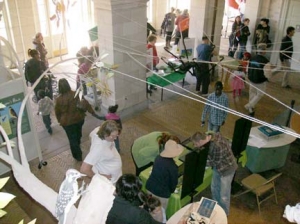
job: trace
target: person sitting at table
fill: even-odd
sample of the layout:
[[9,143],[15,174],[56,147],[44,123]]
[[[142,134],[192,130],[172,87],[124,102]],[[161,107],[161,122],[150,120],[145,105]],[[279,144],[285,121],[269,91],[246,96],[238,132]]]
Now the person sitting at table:
[[219,205],[223,208],[227,216],[229,215],[230,202],[231,190],[231,184],[236,170],[238,166],[236,162],[236,159],[233,154],[229,140],[224,137],[219,133],[212,133],[208,135],[200,132],[195,132],[191,138],[195,148],[200,148],[209,142],[210,143],[207,162],[206,166],[211,166],[213,170],[213,174],[212,178],[211,187],[212,196],[213,200],[217,201]]
[[116,184],[116,195],[114,200],[113,205],[107,216],[106,224],[142,224],[140,223],[147,224],[157,224],[162,223],[153,219],[151,215],[144,209],[140,206],[141,202],[139,198],[139,194],[141,191],[142,184],[138,177],[132,174],[123,174],[118,180]]
[[136,175],[139,175],[139,172],[145,169],[151,165],[153,165],[149,163],[153,163],[156,157],[164,147],[165,143],[170,139],[172,139],[176,141],[180,141],[179,140],[176,136],[171,135],[170,133],[164,132],[156,131],[140,137],[134,141],[133,145],[131,150],[134,161],[136,165],[137,171]]
[[168,203],[169,198],[175,190],[178,183],[178,167],[173,159],[181,154],[184,150],[183,146],[179,144],[181,142],[172,140],[168,140],[165,145],[164,149],[156,158],[153,167],[152,171],[146,183],[146,188],[150,194],[152,194],[160,199],[163,208],[166,210]]

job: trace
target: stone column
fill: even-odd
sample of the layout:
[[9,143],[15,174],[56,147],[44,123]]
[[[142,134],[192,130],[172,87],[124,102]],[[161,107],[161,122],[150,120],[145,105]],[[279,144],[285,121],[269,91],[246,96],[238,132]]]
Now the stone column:
[[95,3],[95,20],[98,25],[98,35],[99,51],[110,55],[102,61],[106,63],[118,65],[117,72],[114,72],[113,78],[109,79],[109,87],[113,92],[110,97],[102,99],[104,109],[111,105],[118,104],[120,110],[128,109],[135,110],[138,108],[143,109],[147,106],[146,95],[146,86],[145,82],[146,76],[146,71],[145,67],[146,61],[146,25],[147,21],[146,16],[146,8],[147,0],[98,0],[93,2]]

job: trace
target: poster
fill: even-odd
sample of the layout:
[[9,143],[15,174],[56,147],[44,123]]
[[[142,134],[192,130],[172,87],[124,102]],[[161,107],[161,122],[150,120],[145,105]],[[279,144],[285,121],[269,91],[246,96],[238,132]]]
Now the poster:
[[[1,109],[0,110],[0,121],[1,125],[4,129],[8,135],[9,139],[14,139],[17,135],[17,122],[20,109],[22,102],[24,98],[24,94],[23,93],[19,93],[6,98],[0,99],[0,102],[6,106],[5,108]],[[21,132],[23,134],[31,131],[30,127],[30,123],[28,117],[26,107],[25,107],[22,119]]]

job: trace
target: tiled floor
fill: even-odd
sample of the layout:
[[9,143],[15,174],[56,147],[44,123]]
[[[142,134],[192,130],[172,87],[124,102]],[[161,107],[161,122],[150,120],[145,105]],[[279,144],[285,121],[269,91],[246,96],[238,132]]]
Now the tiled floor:
[[[132,143],[136,138],[152,131],[169,131],[178,136],[182,141],[198,130],[206,131],[206,127],[200,127],[200,118],[203,107],[203,103],[196,102],[193,98],[199,98],[195,96],[178,89],[178,87],[173,86],[169,88],[189,96],[191,99],[166,91],[164,101],[160,102],[160,90],[155,91],[149,99],[149,109],[136,114],[129,118],[124,118],[122,135],[120,136],[121,152],[124,173],[134,173],[134,166],[130,154],[130,147]],[[232,199],[230,216],[228,218],[228,223],[242,223],[247,224],[254,223],[288,223],[282,216],[285,205],[289,204],[293,205],[300,201],[300,190],[299,186],[300,180],[299,172],[300,168],[300,164],[291,162],[289,154],[286,165],[279,170],[284,174],[277,180],[278,204],[277,206],[272,199],[262,204],[262,213],[259,215],[254,195],[249,194],[236,198]],[[36,125],[43,152],[44,159],[49,163],[40,170],[37,167],[37,161],[31,161],[31,170],[37,177],[54,190],[58,191],[60,184],[64,178],[65,172],[68,168],[74,168],[79,169],[80,163],[75,161],[70,155],[68,142],[64,131],[57,123],[53,115],[53,135],[51,136],[46,132],[40,118],[35,116]],[[7,217],[1,219],[0,223],[16,223],[24,217],[25,223],[36,217],[38,223],[57,223],[51,215],[21,191],[12,178],[4,189],[18,196],[6,209],[8,213]],[[280,84],[281,74],[277,74],[268,84],[267,92],[283,102],[289,105],[292,99],[299,99],[300,93],[300,78],[294,74],[292,85],[293,89],[281,89]],[[282,114],[286,110],[283,106],[265,96],[258,104],[256,110],[256,117],[267,122],[271,122]],[[88,114],[84,125],[82,141],[82,149],[85,157],[89,149],[90,143],[88,137],[89,132],[102,123]],[[228,93],[231,108],[245,114],[248,114],[243,105],[247,103],[248,94],[245,89],[239,101],[234,101],[232,95]],[[226,137],[232,138],[234,123],[238,117],[230,114],[221,130]],[[74,81],[74,77],[67,73],[72,68],[72,62],[67,65],[56,69],[58,78],[65,77]],[[244,176],[249,174],[247,168],[240,167],[237,173],[237,180],[239,180]],[[195,85],[193,81],[193,77],[190,77],[189,85],[184,86],[186,90],[194,91]],[[289,153],[299,153],[299,145],[294,143]],[[205,196],[210,197],[210,190],[206,189],[200,196]],[[214,87],[210,85],[210,93]],[[284,117],[279,119],[284,123]],[[158,51],[162,54],[161,46]],[[300,105],[296,100],[296,106]]]

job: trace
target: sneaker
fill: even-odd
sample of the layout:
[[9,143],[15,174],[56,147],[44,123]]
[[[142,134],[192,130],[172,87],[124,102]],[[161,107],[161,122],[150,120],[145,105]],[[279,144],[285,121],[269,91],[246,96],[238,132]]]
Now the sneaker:
[[289,85],[287,85],[282,88],[291,89],[291,86]]
[[243,107],[250,112],[248,113],[251,114],[253,113],[253,108],[248,105],[250,104],[247,104]]
[[205,94],[201,94],[202,97],[206,97],[210,94],[207,93]]
[[48,132],[51,136],[53,132],[51,127],[50,129],[49,127]]

